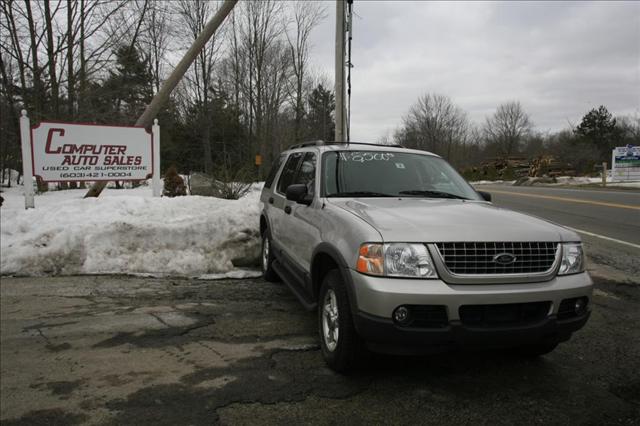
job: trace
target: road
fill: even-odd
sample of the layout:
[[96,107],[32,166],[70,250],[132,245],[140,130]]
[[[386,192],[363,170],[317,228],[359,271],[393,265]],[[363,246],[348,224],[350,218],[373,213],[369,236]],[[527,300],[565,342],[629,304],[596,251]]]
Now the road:
[[637,286],[596,278],[593,315],[586,327],[547,356],[534,360],[511,357],[501,352],[459,353],[417,358],[373,357],[349,377],[335,374],[324,365],[318,346],[314,314],[306,313],[284,285],[261,280],[209,281],[142,278],[118,276],[79,276],[50,278],[3,278],[0,282],[0,419],[3,425],[64,425],[85,424],[113,425],[300,424],[590,424],[638,424],[640,420],[640,296]]
[[268,283],[261,279],[214,281],[107,276],[0,278],[0,420],[3,425],[93,424],[97,425],[256,424],[308,423],[325,424],[411,423],[444,424],[640,424],[640,262],[638,210],[640,204],[638,192],[596,191],[483,185],[478,189],[492,191],[496,205],[531,213],[590,233],[583,236],[595,285],[592,317],[585,327],[551,353],[537,360],[517,358],[501,352],[472,353],[462,352],[415,358],[372,356],[352,376],[336,375],[324,365],[318,346],[315,314],[305,312],[284,285]]
[[496,205],[534,215],[580,231],[588,255],[594,266],[622,278],[621,274],[626,275],[625,280],[640,283],[640,191],[625,190],[572,189],[552,187],[521,187],[502,185],[480,185],[475,189],[490,192]]

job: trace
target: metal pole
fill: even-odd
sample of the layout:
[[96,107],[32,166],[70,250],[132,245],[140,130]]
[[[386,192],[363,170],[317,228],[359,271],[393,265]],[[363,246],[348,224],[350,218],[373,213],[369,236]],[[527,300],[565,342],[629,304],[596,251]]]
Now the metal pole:
[[602,176],[602,186],[605,187],[606,187],[607,174],[607,162],[603,162],[602,165],[602,171],[603,169]]
[[345,21],[345,4],[344,0],[336,0],[336,28],[335,51],[335,90],[336,110],[335,114],[336,122],[335,140],[338,142],[345,142],[345,33],[344,29]]
[[35,208],[34,200],[33,177],[33,173],[31,157],[31,147],[30,122],[27,115],[27,111],[23,109],[21,112],[20,123],[21,142],[22,154],[23,178],[23,184],[25,200],[25,209]]
[[616,170],[616,162],[615,160],[616,148],[613,148],[612,153],[611,172],[612,176],[611,177],[611,182],[613,182],[617,179],[615,178]]
[[154,197],[160,197],[162,192],[160,178],[160,173],[161,169],[160,164],[160,127],[158,124],[158,120],[154,118],[154,123],[152,127],[153,143],[153,165],[152,188]]

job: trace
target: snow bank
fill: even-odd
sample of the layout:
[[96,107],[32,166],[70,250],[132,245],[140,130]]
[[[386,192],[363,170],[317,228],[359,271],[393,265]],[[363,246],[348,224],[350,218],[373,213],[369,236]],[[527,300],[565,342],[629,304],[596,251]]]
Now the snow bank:
[[496,184],[511,185],[516,181],[512,180],[511,181],[497,180],[493,181],[489,180],[481,180],[479,181],[474,181],[468,182],[472,185],[483,185]]
[[209,197],[192,196],[171,198],[153,198],[149,187],[121,190],[106,190],[100,198],[82,199],[86,190],[72,190],[51,192],[36,196],[36,209],[25,210],[21,187],[8,189],[2,194],[6,201],[1,210],[0,273],[4,275],[36,275],[130,273],[189,276],[216,274],[221,277],[243,275],[234,265],[247,266],[259,258],[260,247],[259,232],[259,197],[260,185],[255,185],[249,194],[240,200],[226,200]]
[[[542,184],[548,186],[568,186],[577,185],[600,184],[602,183],[602,177],[591,177],[557,176],[555,184]],[[616,181],[611,179],[610,173],[608,174],[606,187],[612,187],[610,188],[621,187],[640,188],[640,182],[622,182]]]
[[[538,180],[543,178],[533,178],[529,177],[527,181],[521,182],[521,186],[573,186],[593,184],[599,184],[603,181],[601,177],[562,176],[555,177],[555,182],[542,182]],[[607,187],[615,188],[616,187],[640,188],[640,182],[624,182],[612,181],[610,175],[607,177]],[[494,181],[486,180],[468,182],[473,186],[482,185],[492,185],[496,184],[509,185],[514,185],[516,181],[510,181],[496,180]]]

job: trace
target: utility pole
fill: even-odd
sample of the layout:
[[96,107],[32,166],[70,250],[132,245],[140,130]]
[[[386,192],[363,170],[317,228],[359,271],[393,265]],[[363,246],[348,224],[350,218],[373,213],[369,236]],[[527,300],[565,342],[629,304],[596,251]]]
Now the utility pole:
[[[225,0],[215,15],[211,18],[197,38],[162,86],[160,90],[154,97],[143,113],[138,119],[135,125],[149,128],[152,124],[153,120],[167,101],[172,91],[177,85],[197,56],[234,7],[239,0]],[[107,181],[99,181],[94,183],[84,197],[98,197],[106,185]]]
[[336,102],[335,119],[336,122],[335,137],[336,142],[346,142],[346,113],[345,102],[346,98],[345,93],[345,23],[346,19],[345,12],[345,0],[336,0],[336,28],[335,51],[335,98]]

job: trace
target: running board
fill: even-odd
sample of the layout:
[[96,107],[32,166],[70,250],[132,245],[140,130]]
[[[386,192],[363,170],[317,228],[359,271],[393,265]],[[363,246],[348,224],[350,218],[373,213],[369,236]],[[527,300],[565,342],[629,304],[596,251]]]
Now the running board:
[[301,290],[299,285],[297,285],[297,281],[293,274],[282,264],[277,260],[273,260],[272,267],[285,284],[286,284],[306,310],[311,311],[315,310],[317,307],[317,303],[313,301],[310,301],[308,297]]

